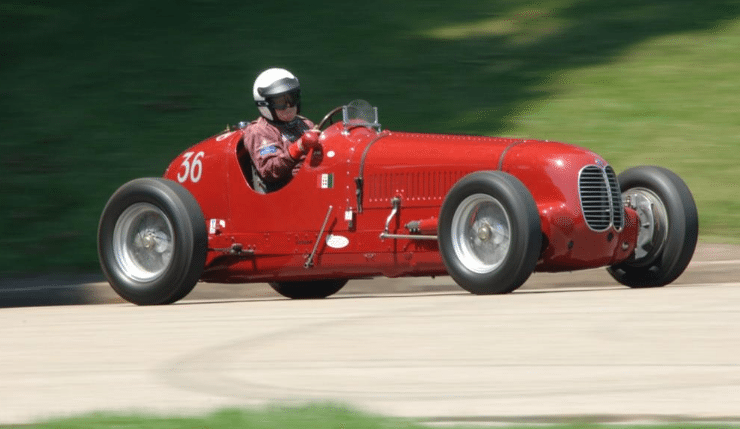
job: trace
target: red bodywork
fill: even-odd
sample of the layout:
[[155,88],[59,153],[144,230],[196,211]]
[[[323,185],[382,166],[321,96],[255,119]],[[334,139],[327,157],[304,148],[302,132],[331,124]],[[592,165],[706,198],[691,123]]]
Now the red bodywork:
[[[420,134],[387,131],[379,132],[367,127],[355,127],[347,133],[340,122],[326,129],[321,136],[322,150],[313,152],[294,179],[280,191],[264,195],[253,192],[248,179],[249,159],[241,144],[241,130],[224,133],[197,144],[176,158],[166,171],[165,177],[184,185],[198,200],[209,229],[209,250],[202,280],[212,282],[237,282],[282,281],[379,276],[425,276],[446,274],[435,239],[381,238],[387,222],[389,234],[410,235],[436,234],[436,223],[442,203],[450,188],[466,174],[481,170],[501,170],[519,178],[533,195],[540,212],[543,246],[536,271],[566,271],[612,265],[628,258],[634,250],[638,226],[636,212],[626,207],[624,226],[620,231],[613,227],[601,232],[594,231],[585,223],[578,188],[579,173],[584,166],[605,166],[606,162],[592,151],[562,143],[471,136]],[[394,199],[400,203],[396,214],[391,217]],[[307,268],[306,262],[315,249],[315,255]]]

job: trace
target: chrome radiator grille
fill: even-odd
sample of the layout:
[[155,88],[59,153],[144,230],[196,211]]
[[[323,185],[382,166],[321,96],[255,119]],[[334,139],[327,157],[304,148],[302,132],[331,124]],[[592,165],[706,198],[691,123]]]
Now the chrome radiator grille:
[[603,168],[593,165],[582,168],[579,177],[579,192],[583,214],[588,226],[595,231],[604,231],[613,225],[618,231],[624,227],[624,211],[622,203],[620,189],[615,172],[609,165]]

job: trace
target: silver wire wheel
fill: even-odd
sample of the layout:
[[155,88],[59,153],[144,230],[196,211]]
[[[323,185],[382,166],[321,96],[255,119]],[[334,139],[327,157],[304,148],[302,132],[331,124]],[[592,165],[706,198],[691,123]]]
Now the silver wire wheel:
[[698,237],[698,214],[695,202],[689,188],[679,176],[667,169],[655,166],[639,166],[623,171],[618,177],[623,199],[627,206],[635,211],[639,219],[639,227],[636,240],[636,248],[632,257],[608,268],[608,272],[621,284],[634,288],[658,287],[667,285],[677,279],[685,270],[692,258]]
[[455,212],[452,221],[451,237],[454,250],[461,263],[469,270],[475,273],[482,274],[493,272],[501,266],[509,252],[511,241],[511,224],[506,211],[499,201],[487,194],[480,193],[471,195],[464,199]]
[[175,239],[172,226],[166,215],[157,207],[152,204],[143,202],[131,205],[119,217],[114,228],[113,244],[117,262],[126,276],[138,282],[149,282],[158,278],[167,270],[171,263]]
[[469,174],[456,183],[449,191],[441,207],[438,226],[438,237],[440,254],[447,271],[460,287],[472,293],[481,295],[509,293],[521,286],[533,272],[540,255],[542,243],[541,222],[538,209],[533,197],[524,184],[513,175],[499,171],[482,171]]
[[102,270],[113,289],[123,298],[138,305],[159,305],[173,303],[186,296],[197,283],[205,267],[208,237],[205,220],[198,202],[188,190],[176,182],[162,178],[142,178],[130,181],[119,188],[111,197],[103,210],[98,229],[98,254]]
[[622,200],[636,211],[640,221],[633,265],[647,265],[651,263],[661,254],[666,241],[669,228],[669,220],[665,205],[656,193],[644,187],[637,187],[628,190],[622,194]]

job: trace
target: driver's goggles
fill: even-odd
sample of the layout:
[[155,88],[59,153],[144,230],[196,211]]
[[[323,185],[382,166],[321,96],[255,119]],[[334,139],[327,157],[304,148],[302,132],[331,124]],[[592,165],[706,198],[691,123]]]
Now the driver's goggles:
[[282,110],[291,107],[297,106],[300,101],[300,93],[288,93],[269,99],[270,106],[277,110]]

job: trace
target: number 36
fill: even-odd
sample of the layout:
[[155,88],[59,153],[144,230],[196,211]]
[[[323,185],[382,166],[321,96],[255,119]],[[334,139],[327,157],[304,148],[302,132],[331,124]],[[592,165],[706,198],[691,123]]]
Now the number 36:
[[[189,179],[194,183],[199,181],[201,177],[203,168],[201,160],[205,154],[201,151],[199,152],[193,157],[194,152],[188,152],[184,154],[184,159],[181,165],[181,170],[177,176],[178,181],[182,183]],[[192,162],[190,161],[192,156]]]

